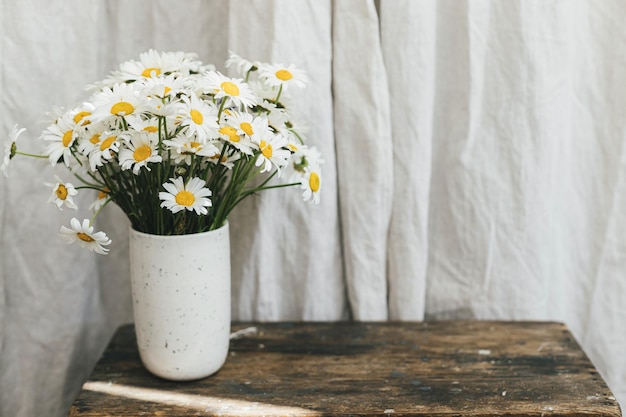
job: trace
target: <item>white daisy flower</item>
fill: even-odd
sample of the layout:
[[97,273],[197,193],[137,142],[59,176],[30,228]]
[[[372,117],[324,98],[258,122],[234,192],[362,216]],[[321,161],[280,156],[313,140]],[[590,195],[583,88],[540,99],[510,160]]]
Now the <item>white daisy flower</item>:
[[92,139],[98,141],[95,143],[91,142],[93,145],[88,152],[88,156],[91,170],[94,171],[105,163],[113,159],[119,150],[119,138],[111,132],[106,132]]
[[241,158],[241,152],[230,152],[230,155],[227,151],[222,156],[222,150],[224,146],[228,146],[226,144],[222,144],[218,148],[217,152],[210,156],[208,158],[211,163],[218,164],[218,163],[224,166],[229,169],[231,169],[234,167],[234,163]]
[[277,106],[272,103],[264,102],[262,106],[268,110],[267,116],[268,124],[277,132],[282,132],[286,130],[289,123],[290,116],[286,110]]
[[89,210],[96,212],[100,209],[106,204],[109,199],[109,192],[108,188],[105,188],[105,189],[98,192],[96,199],[89,207]]
[[306,86],[308,79],[304,71],[297,68],[293,65],[286,67],[280,64],[263,64],[259,70],[259,78],[265,81],[269,86],[276,87],[282,87],[283,91],[288,89],[289,86],[293,85],[302,88]]
[[271,171],[273,165],[279,169],[286,165],[291,155],[290,151],[284,148],[288,143],[287,139],[283,136],[279,134],[275,134],[268,130],[267,132],[258,134],[252,139],[258,144],[260,152],[257,158],[256,166],[262,166],[261,172]]
[[203,144],[193,137],[189,137],[182,135],[183,136],[178,136],[170,140],[163,141],[163,144],[167,146],[171,152],[171,158],[175,164],[179,164],[184,163],[191,166],[193,156],[196,155],[206,157],[210,157],[216,153],[218,149],[213,141],[209,141]]
[[236,129],[238,135],[244,135],[251,138],[256,132],[266,128],[268,125],[268,120],[265,118],[256,116],[250,113],[232,111],[226,119],[226,123]]
[[168,120],[171,119],[175,120],[171,123],[171,127],[172,126],[176,125],[177,121],[175,118],[178,110],[177,103],[178,105],[178,101],[171,101],[164,103],[160,100],[156,99],[150,99],[145,102],[146,110],[156,116],[166,117]]
[[8,178],[8,167],[12,158],[16,155],[17,151],[17,143],[19,136],[27,129],[23,128],[18,128],[19,126],[15,124],[9,134],[8,140],[5,146],[5,150],[2,165],[0,165],[0,171]]
[[121,63],[118,70],[112,74],[111,79],[120,82],[139,80],[163,75],[172,73],[181,74],[188,74],[190,70],[196,68],[201,64],[195,60],[196,54],[187,54],[183,52],[166,52],[160,53],[152,49],[139,55],[139,61],[131,60]]
[[310,165],[322,166],[325,162],[320,151],[314,146],[309,147],[302,145],[302,153],[306,158]]
[[120,83],[133,82],[163,75],[167,75],[171,74],[187,76],[192,72],[200,72],[215,68],[211,65],[203,65],[201,61],[197,60],[197,54],[193,53],[180,52],[165,52],[159,53],[153,50],[150,50],[141,54],[139,61],[131,60],[121,63],[118,70],[114,71],[104,80],[88,87],[91,89],[98,89]]
[[75,124],[74,124],[73,120],[69,120],[70,115],[66,114],[56,120],[56,122],[50,125],[42,132],[41,137],[44,140],[51,142],[46,149],[46,153],[52,165],[57,164],[62,157],[65,165],[69,167],[71,158],[72,158],[71,148],[75,141],[77,134],[74,129]]
[[275,87],[269,85],[262,80],[249,80],[248,84],[253,92],[259,99],[258,106],[265,108],[267,108],[267,102],[275,98],[277,92]]
[[144,167],[150,172],[149,163],[158,163],[162,161],[162,157],[158,154],[158,136],[147,131],[140,131],[132,135],[133,136],[127,142],[127,147],[120,150],[119,157],[119,162],[122,170],[127,170],[132,168],[133,174],[138,175],[141,168]]
[[206,101],[200,99],[194,94],[187,96],[183,96],[179,105],[180,122],[181,126],[187,126],[187,134],[191,136],[195,135],[199,141],[203,142],[215,136],[218,127],[217,120],[217,110],[215,106]]
[[320,195],[322,182],[321,177],[321,173],[319,165],[315,164],[309,166],[306,170],[305,175],[302,176],[301,181],[301,189],[304,190],[302,194],[304,201],[312,201],[314,204],[318,204],[320,200]]
[[297,142],[289,142],[287,147],[292,153],[290,160],[283,172],[290,181],[300,181],[303,175],[305,175],[309,166],[320,166],[324,161],[322,160],[320,152],[314,147],[308,147]]
[[45,113],[45,118],[43,121],[44,123],[49,124],[55,123],[57,119],[61,118],[62,116],[66,115],[67,111],[64,107],[55,105],[53,105],[52,109],[46,112]]
[[216,71],[209,71],[204,76],[204,85],[209,93],[214,94],[215,99],[226,98],[230,99],[235,106],[242,105],[248,107],[253,107],[258,101],[255,95],[247,84],[241,79],[230,78]]
[[152,97],[160,99],[169,99],[186,90],[186,85],[185,78],[177,77],[170,75],[152,78],[149,78],[142,82],[141,92],[147,97]]
[[80,131],[77,138],[77,148],[80,153],[87,156],[92,149],[100,143],[100,137],[110,130],[108,124],[101,122],[97,123],[93,123],[89,124],[86,128]]
[[52,188],[52,193],[47,202],[55,204],[61,211],[64,205],[69,208],[74,209],[78,209],[72,197],[78,194],[78,192],[72,184],[63,182],[58,176],[55,176],[57,183],[43,183],[47,186]]
[[254,69],[258,69],[260,64],[249,61],[239,56],[231,51],[229,51],[229,58],[225,61],[225,66],[228,67],[234,66],[238,74],[243,77],[246,77],[248,73]]
[[128,125],[133,129],[138,132],[146,132],[154,135],[158,137],[159,127],[159,119],[155,117],[152,117],[148,119],[141,117],[128,117]]
[[90,122],[89,117],[93,112],[94,108],[95,108],[93,104],[88,102],[84,102],[78,107],[68,112],[77,128],[81,126],[87,126]]
[[112,88],[106,87],[94,96],[92,102],[95,107],[93,113],[87,118],[93,122],[100,121],[119,116],[123,117],[131,115],[135,113],[140,113],[142,109],[138,108],[141,104],[137,89],[137,85],[133,84],[115,84]]
[[220,127],[218,131],[219,135],[223,140],[231,145],[243,153],[253,156],[254,150],[258,149],[258,146],[250,138],[246,136],[242,133],[238,133],[238,129],[230,125],[225,125]]
[[201,71],[204,66],[201,61],[198,60],[198,55],[194,53],[179,51],[173,52],[162,52],[161,57],[162,69],[165,74],[173,73],[181,75],[187,75],[191,72],[196,72]]
[[178,52],[164,52],[163,61],[176,63],[177,68],[175,72],[182,75],[188,75],[192,73],[200,73],[214,69],[214,65],[210,64],[203,64],[198,58],[198,53],[186,52],[176,51]]
[[163,186],[167,192],[160,192],[159,197],[162,201],[161,206],[169,209],[174,213],[184,210],[194,211],[199,215],[208,213],[207,207],[212,205],[211,201],[208,197],[212,194],[210,190],[205,187],[205,181],[196,177],[193,178],[185,185],[181,176],[176,178],[170,178],[170,182],[164,183]]
[[69,228],[62,226],[60,230],[60,236],[69,244],[77,242],[81,247],[92,251],[99,254],[106,255],[110,249],[103,247],[110,245],[111,241],[103,231],[95,232],[88,219],[84,219],[82,223],[76,218],[72,218],[70,222],[71,228]]
[[192,78],[196,75],[205,73],[209,71],[215,71],[216,69],[215,65],[211,64],[205,64],[198,60],[198,55],[195,53],[184,53],[185,57],[183,62],[184,68],[182,68],[177,72],[183,75]]
[[266,118],[269,125],[274,131],[280,133],[289,138],[295,136],[291,131],[293,128],[293,123],[291,114],[284,108],[278,106],[274,103],[268,100],[272,99],[267,99],[258,105],[265,109],[264,116]]
[[163,68],[165,74],[174,73],[180,75],[188,75],[193,72],[202,72],[204,68],[212,68],[212,65],[204,65],[198,58],[197,53],[193,53],[181,51],[177,51],[173,52],[162,52],[161,57]]
[[131,60],[121,63],[119,74],[126,80],[136,80],[146,78],[156,77],[165,72],[163,65],[161,54],[152,49],[148,51],[140,54],[139,61]]

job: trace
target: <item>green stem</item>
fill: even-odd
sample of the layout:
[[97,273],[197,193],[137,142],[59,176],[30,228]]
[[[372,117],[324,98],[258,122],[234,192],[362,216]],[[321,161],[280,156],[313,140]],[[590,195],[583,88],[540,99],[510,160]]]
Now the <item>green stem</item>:
[[305,143],[303,139],[295,130],[291,129],[289,129],[290,132],[296,136],[302,145],[306,144]]
[[227,218],[228,213],[232,210],[233,204],[244,191],[246,185],[258,172],[255,168],[255,162],[256,158],[243,159],[240,164],[236,164],[231,174],[230,180],[227,186],[215,190],[219,194],[215,200],[220,202],[216,209],[213,217],[210,228],[214,229],[222,225]]
[[240,203],[244,198],[252,194],[262,191],[272,189],[283,188],[295,186],[300,185],[300,183],[289,183],[287,184],[279,184],[270,186],[262,187],[257,187],[253,189],[246,190],[242,195],[236,202],[235,205]]
[[259,191],[278,188],[283,188],[298,185],[301,183],[291,183],[289,184],[283,184],[248,190],[239,197],[230,207],[225,213],[224,218],[227,218],[232,210],[246,198],[251,195]]
[[92,217],[91,216],[90,222],[90,226],[92,226],[95,220],[104,207],[109,204],[112,200],[111,199],[107,199],[104,204],[97,209]]
[[47,159],[49,157],[46,155],[33,154],[29,153],[20,151],[16,151],[14,155],[18,155],[30,157],[43,159]]
[[223,97],[221,102],[220,105],[218,112],[217,118],[218,124],[223,110],[225,106],[227,99],[226,97]]
[[275,99],[274,100],[275,103],[278,104],[279,100],[280,97],[283,89],[283,84],[281,83],[278,93]]

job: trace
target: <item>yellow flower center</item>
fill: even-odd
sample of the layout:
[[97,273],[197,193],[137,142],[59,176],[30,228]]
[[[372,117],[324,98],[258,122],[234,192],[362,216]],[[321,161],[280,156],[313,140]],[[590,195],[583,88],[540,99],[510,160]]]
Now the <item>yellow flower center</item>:
[[254,132],[251,124],[247,122],[242,122],[240,125],[241,130],[243,130],[248,136],[252,136]]
[[164,90],[163,96],[165,96],[169,94],[169,93],[172,89],[170,87],[166,86],[165,85]]
[[[76,114],[73,119],[76,124],[81,123],[79,122],[83,121],[84,117],[89,116],[91,113],[87,111],[83,111]],[[86,120],[82,123],[82,125],[86,125],[90,123],[90,121]]]
[[236,84],[233,83],[229,81],[225,81],[220,84],[220,86],[225,93],[230,96],[239,96],[239,89]]
[[159,76],[161,74],[161,70],[158,68],[152,67],[151,67],[144,69],[144,71],[140,74],[144,77],[148,77],[146,78],[152,77],[152,73],[154,72],[156,76]]
[[298,148],[295,144],[290,144],[292,143],[288,144],[288,148],[293,152],[295,152],[299,149]]
[[215,161],[219,161],[218,160],[223,163],[227,162],[228,161],[228,157],[227,155],[223,155],[220,159],[220,153],[216,153],[209,157],[209,158]]
[[230,126],[225,126],[221,128],[220,127],[219,133],[228,136],[229,140],[233,142],[238,142],[240,141],[240,137],[237,133],[236,129]]
[[100,134],[94,134],[90,139],[89,141],[94,145],[99,143],[100,141]]
[[310,176],[309,177],[309,185],[310,189],[314,192],[318,191],[320,187],[320,178],[316,172],[311,172]]
[[293,76],[291,72],[285,69],[281,69],[277,71],[276,72],[275,74],[278,79],[282,81],[287,81],[293,78]]
[[115,136],[111,136],[106,139],[100,144],[100,150],[103,151],[107,149],[113,144],[116,139],[116,137]]
[[269,159],[271,158],[273,154],[273,150],[272,145],[263,140],[262,139],[259,145],[259,146],[264,156]]
[[135,110],[133,105],[127,102],[122,101],[113,105],[110,110],[111,114],[116,115],[118,115],[122,116],[132,114]]
[[143,145],[136,148],[133,154],[135,161],[140,162],[145,160],[150,157],[152,153],[152,149],[147,145]]
[[190,110],[190,115],[193,122],[199,125],[203,123],[203,116],[201,112],[195,109],[191,109],[193,110]]
[[73,137],[73,130],[69,130],[65,132],[62,138],[62,143],[64,147],[68,147],[72,141]]
[[108,190],[102,190],[101,192],[100,190],[97,196],[97,200],[100,200],[106,198],[108,195]]
[[64,200],[67,198],[68,194],[67,188],[62,184],[59,184],[59,185],[56,190],[56,195],[60,200]]
[[77,237],[81,240],[87,242],[93,242],[96,240],[86,233],[80,232],[78,234],[77,232]]
[[143,130],[148,132],[150,133],[154,133],[158,132],[158,128],[159,127],[150,125],[143,128]]
[[190,143],[189,143],[191,147],[192,148],[197,150],[201,149],[201,143],[194,141],[190,141]]
[[180,205],[185,206],[192,206],[195,201],[195,196],[190,192],[186,190],[181,190],[183,191],[178,192],[175,198],[176,202]]

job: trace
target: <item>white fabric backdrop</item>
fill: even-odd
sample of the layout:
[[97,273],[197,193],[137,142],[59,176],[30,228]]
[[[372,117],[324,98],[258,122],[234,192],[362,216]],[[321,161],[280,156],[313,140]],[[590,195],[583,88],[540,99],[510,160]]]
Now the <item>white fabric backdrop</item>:
[[[326,161],[322,203],[318,207],[302,204],[297,192],[268,192],[245,202],[231,217],[233,260],[233,317],[240,320],[407,320],[461,318],[558,320],[568,324],[621,402],[626,401],[626,310],[622,307],[626,289],[626,93],[626,30],[620,17],[626,14],[626,2],[605,0],[529,1],[361,1],[156,1],[0,0],[0,89],[2,132],[17,123],[30,129],[22,146],[36,146],[44,114],[55,105],[70,105],[83,98],[82,86],[103,78],[116,65],[148,49],[196,51],[201,59],[221,67],[229,49],[249,59],[293,63],[309,72],[310,86],[298,95],[299,110],[310,127],[308,139],[322,149]],[[8,180],[0,177],[0,416],[63,416],[116,326],[132,320],[127,268],[126,221],[118,210],[109,210],[98,223],[115,241],[109,257],[98,257],[59,242],[56,230],[75,213],[61,212],[46,204],[51,168],[32,160],[13,159]]]

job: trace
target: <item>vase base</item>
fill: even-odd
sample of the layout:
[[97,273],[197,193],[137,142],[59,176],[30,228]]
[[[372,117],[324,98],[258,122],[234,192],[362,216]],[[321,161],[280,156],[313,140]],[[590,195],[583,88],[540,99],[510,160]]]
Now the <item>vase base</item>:
[[214,346],[215,351],[205,356],[192,355],[190,356],[169,354],[154,355],[154,352],[140,352],[140,356],[143,366],[152,374],[163,379],[173,381],[192,381],[206,378],[213,375],[219,371],[225,363],[228,351],[228,347],[218,346]]

